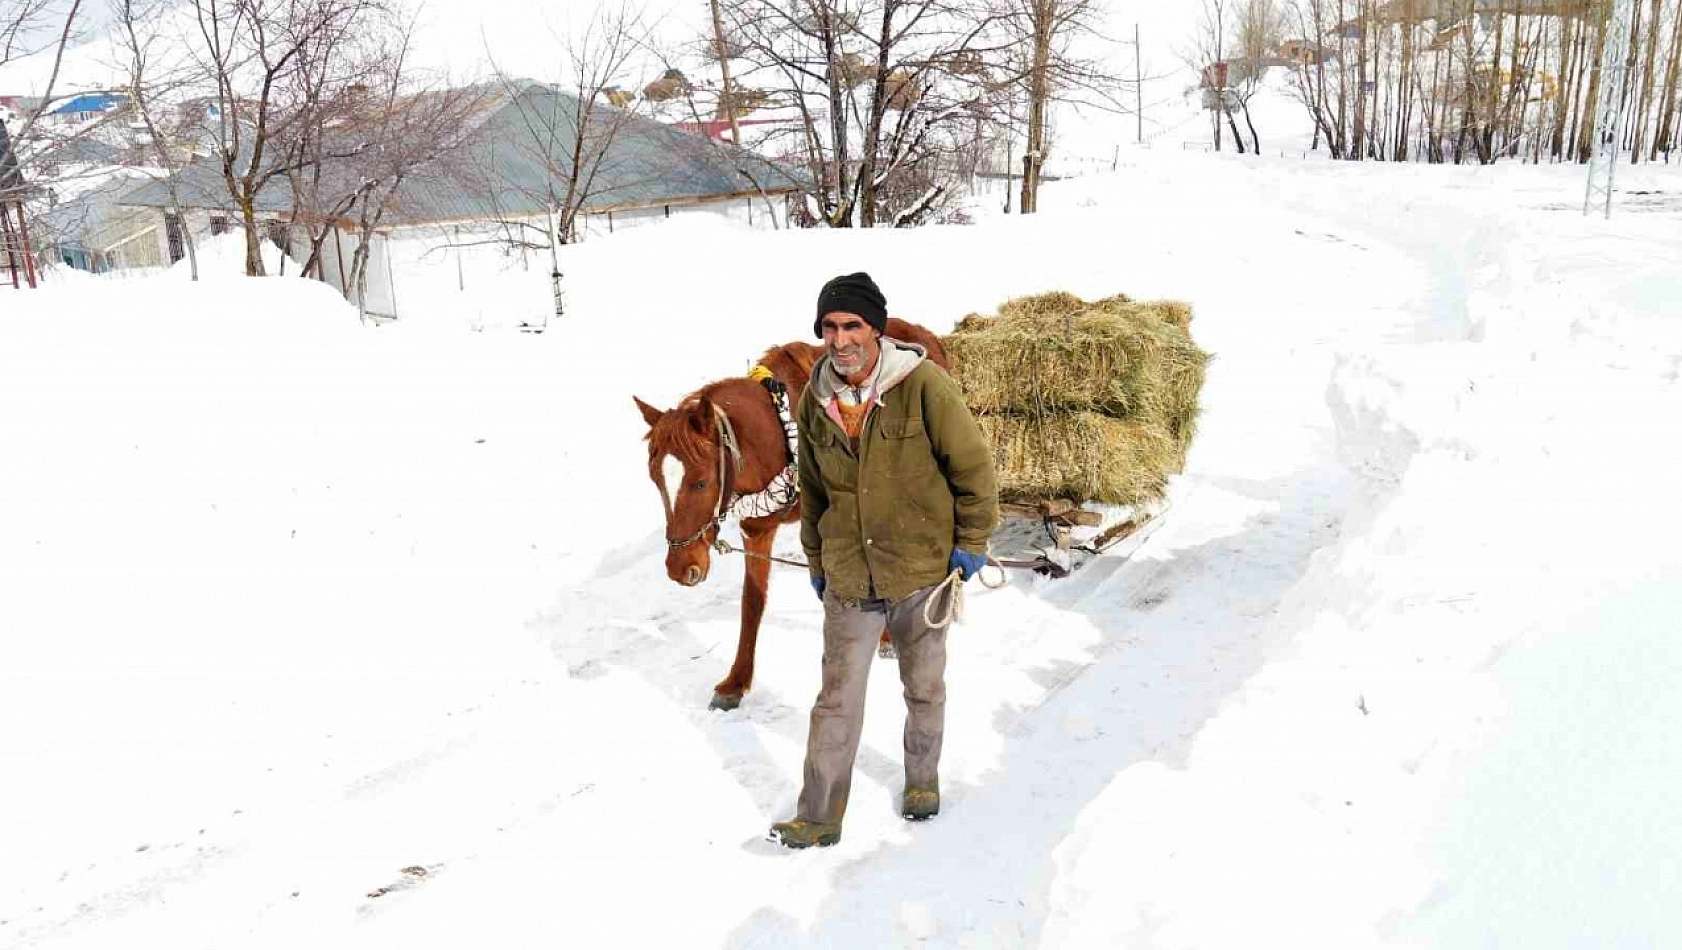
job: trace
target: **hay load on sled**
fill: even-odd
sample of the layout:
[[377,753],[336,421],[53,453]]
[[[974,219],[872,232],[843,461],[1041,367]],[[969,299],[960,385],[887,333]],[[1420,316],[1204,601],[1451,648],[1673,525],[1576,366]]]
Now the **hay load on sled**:
[[1191,307],[1176,301],[1137,302],[1122,294],[1089,303],[1069,293],[1056,292],[1006,301],[995,316],[966,316],[944,341],[954,373],[994,450],[1001,498],[1006,513],[1044,522],[1056,550],[1042,551],[1041,564],[1051,573],[1064,573],[1071,564],[1054,553],[1077,547],[1070,529],[1103,525],[1105,513],[1079,507],[1087,503],[1111,507],[1111,525],[1081,546],[1092,553],[1137,531],[1159,510],[1170,476],[1182,470],[1196,427],[1200,394],[1210,356],[1190,338]]

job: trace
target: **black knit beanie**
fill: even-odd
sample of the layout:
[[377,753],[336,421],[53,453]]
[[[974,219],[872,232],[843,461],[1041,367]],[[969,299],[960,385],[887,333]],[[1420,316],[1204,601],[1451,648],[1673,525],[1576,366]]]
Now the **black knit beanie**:
[[821,339],[823,335],[822,320],[828,313],[845,312],[856,314],[880,333],[886,333],[887,315],[885,296],[867,272],[858,272],[836,277],[826,283],[819,294],[813,333]]

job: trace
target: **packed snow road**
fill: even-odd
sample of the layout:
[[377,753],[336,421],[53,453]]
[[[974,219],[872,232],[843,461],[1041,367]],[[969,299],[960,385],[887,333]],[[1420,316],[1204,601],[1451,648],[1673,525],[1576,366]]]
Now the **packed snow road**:
[[[955,229],[870,233],[751,233],[681,221],[571,248],[568,322],[541,337],[465,332],[444,314],[367,333],[317,284],[151,281],[60,286],[0,318],[0,444],[1,720],[0,837],[17,860],[0,869],[0,943],[23,946],[288,945],[302,939],[412,945],[996,946],[1356,945],[1471,940],[1462,896],[1536,892],[1536,875],[1479,876],[1475,827],[1502,803],[1501,784],[1468,764],[1505,709],[1558,711],[1533,689],[1504,707],[1499,658],[1547,613],[1520,596],[1542,579],[1565,609],[1599,617],[1586,583],[1540,564],[1549,533],[1516,483],[1562,492],[1598,458],[1627,457],[1609,481],[1634,498],[1677,473],[1675,451],[1595,424],[1673,408],[1682,348],[1661,316],[1673,269],[1612,250],[1631,240],[1673,251],[1657,221],[1532,236],[1563,185],[1541,174],[1451,179],[1406,169],[1147,156],[1118,174],[1049,188],[1046,214]],[[897,313],[944,331],[962,314],[1040,290],[1188,299],[1212,363],[1198,439],[1166,520],[1131,560],[1099,559],[1071,579],[971,591],[968,619],[952,635],[942,816],[914,827],[896,817],[902,701],[891,667],[878,663],[845,838],[835,849],[789,855],[761,840],[767,824],[791,814],[818,665],[820,607],[796,572],[774,574],[754,689],[735,713],[705,710],[735,645],[740,564],[727,560],[693,591],[664,580],[659,497],[647,478],[633,393],[661,407],[810,327],[808,300],[825,277],[854,268],[873,272]],[[1592,582],[1623,574],[1647,597],[1675,559],[1619,557],[1615,531],[1589,526],[1603,556]],[[543,297],[542,275],[511,273],[499,301]],[[1629,650],[1656,674],[1678,665],[1660,641]],[[1662,835],[1629,868],[1662,879]],[[1639,626],[1611,618],[1594,627],[1607,644]],[[1662,762],[1665,738],[1642,733],[1634,750]],[[1537,768],[1521,747],[1499,760],[1521,775]],[[1628,671],[1604,679],[1633,696],[1646,680]],[[1582,289],[1610,278],[1611,297],[1591,304]],[[1543,652],[1524,661],[1550,669],[1570,654]],[[1348,872],[1378,854],[1383,873]],[[1482,793],[1448,793],[1467,775]]]

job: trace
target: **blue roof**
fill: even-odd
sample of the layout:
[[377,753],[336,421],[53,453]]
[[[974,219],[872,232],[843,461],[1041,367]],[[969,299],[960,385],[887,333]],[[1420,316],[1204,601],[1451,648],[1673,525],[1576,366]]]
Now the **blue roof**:
[[97,112],[107,110],[127,102],[127,96],[101,93],[80,95],[70,100],[58,108],[53,110],[51,114],[58,115]]

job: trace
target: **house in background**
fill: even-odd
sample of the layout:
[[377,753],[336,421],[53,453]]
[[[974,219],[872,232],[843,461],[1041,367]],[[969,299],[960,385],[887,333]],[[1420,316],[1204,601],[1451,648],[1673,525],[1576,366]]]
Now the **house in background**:
[[162,223],[150,210],[121,207],[119,203],[145,174],[132,170],[113,174],[108,181],[83,191],[68,200],[58,201],[37,216],[37,246],[48,260],[56,260],[72,268],[94,273],[157,266],[167,263],[163,245],[153,233]]
[[55,120],[70,122],[83,122],[98,118],[121,110],[126,107],[129,100],[127,95],[116,93],[87,93],[74,96],[51,109],[47,114]]
[[[412,170],[390,200],[370,240],[365,300],[351,286],[352,260],[360,241],[354,212],[330,226],[317,276],[375,317],[398,318],[402,287],[392,265],[392,242],[458,243],[505,241],[525,248],[548,233],[553,194],[565,192],[568,181],[554,170],[567,168],[579,103],[574,96],[544,84],[528,83],[487,93],[470,120],[463,144],[445,156]],[[583,240],[684,215],[704,214],[725,217],[753,227],[785,227],[789,219],[789,197],[800,190],[788,170],[750,152],[642,117],[625,114],[605,103],[599,106],[618,127],[614,138],[588,178],[574,237]],[[182,170],[178,186],[184,217],[165,214],[171,203],[163,182],[148,182],[122,197],[121,206],[149,213],[162,259],[172,262],[182,256],[177,241],[168,240],[172,230],[190,229],[196,236],[239,227],[238,214],[215,162],[199,161]],[[256,213],[267,236],[296,250],[308,242],[294,222],[291,183],[278,176],[257,196]]]

